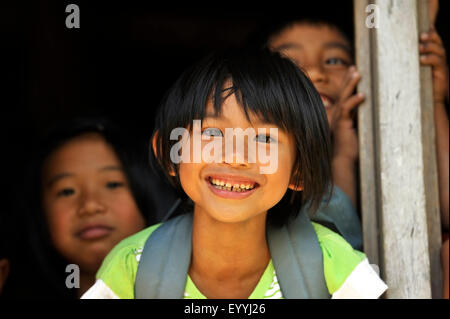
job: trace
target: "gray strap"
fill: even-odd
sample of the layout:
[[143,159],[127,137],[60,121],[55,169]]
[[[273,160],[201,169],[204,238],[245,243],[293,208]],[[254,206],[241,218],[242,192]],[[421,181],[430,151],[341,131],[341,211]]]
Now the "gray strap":
[[296,218],[291,220],[287,225],[278,228],[270,226],[268,228],[268,243],[273,262],[282,293],[285,298],[292,299],[323,299],[331,297],[328,292],[324,275],[323,257],[316,233],[307,215],[302,211]]
[[192,244],[192,213],[181,215],[170,220],[162,225],[154,231],[146,242],[141,257],[136,277],[135,288],[135,299],[174,299],[183,298],[186,281],[191,258]]

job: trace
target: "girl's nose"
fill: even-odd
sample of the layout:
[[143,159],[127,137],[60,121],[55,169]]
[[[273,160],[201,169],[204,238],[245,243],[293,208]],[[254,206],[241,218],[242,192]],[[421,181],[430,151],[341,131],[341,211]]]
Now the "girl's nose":
[[224,159],[224,163],[225,163],[231,166],[238,167],[249,167],[250,165],[247,159],[247,158],[246,154],[243,154],[239,152],[234,151],[230,154],[225,154]]
[[247,142],[241,144],[235,143],[231,144],[231,142],[228,146],[225,146],[223,158],[223,162],[231,166],[236,167],[242,167],[242,168],[250,166],[249,159],[249,146]]
[[313,84],[326,82],[327,80],[327,76],[324,69],[319,65],[315,65],[313,66],[305,67],[305,69]]
[[106,211],[106,207],[100,200],[96,194],[85,194],[81,200],[81,201],[79,209],[79,215],[83,216],[84,215],[91,215],[100,213],[104,213]]

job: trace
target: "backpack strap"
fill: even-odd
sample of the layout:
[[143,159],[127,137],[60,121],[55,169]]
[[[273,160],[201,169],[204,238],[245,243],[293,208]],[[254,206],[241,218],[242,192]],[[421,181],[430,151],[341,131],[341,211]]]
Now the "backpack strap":
[[135,299],[174,299],[183,298],[186,281],[191,258],[192,246],[192,214],[188,213],[176,217],[163,224],[154,231],[146,242],[140,260],[136,276],[135,287]]
[[[174,299],[183,298],[188,269],[190,264],[192,248],[192,213],[187,213],[174,218],[165,223],[153,232],[147,240],[140,258],[135,285],[135,299]],[[307,215],[301,212],[298,217],[294,219],[286,226],[279,228],[267,227],[269,248],[284,298],[329,298],[328,292],[324,276],[323,259],[317,236]]]
[[322,251],[315,231],[307,215],[302,210],[297,217],[291,220],[287,225],[280,227],[268,226],[268,241],[270,252],[283,296],[289,299],[326,299],[330,297],[327,287],[324,275],[324,267]]

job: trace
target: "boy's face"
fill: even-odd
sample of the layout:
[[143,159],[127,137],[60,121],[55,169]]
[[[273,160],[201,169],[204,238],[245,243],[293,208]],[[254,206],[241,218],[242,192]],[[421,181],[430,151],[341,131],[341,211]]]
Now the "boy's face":
[[338,99],[344,83],[344,79],[352,63],[351,48],[348,42],[337,29],[326,25],[312,25],[304,23],[299,23],[285,29],[279,34],[270,39],[269,47],[274,51],[277,51],[291,59],[298,66],[307,73],[317,90],[320,94],[325,107],[330,126],[332,126],[331,120],[335,110],[334,106]]
[[[249,155],[248,151],[249,138],[244,138],[244,154],[238,154],[235,142],[232,149],[233,161],[226,160],[225,155],[218,161],[208,163],[203,160],[199,163],[188,163],[182,162],[179,167],[179,175],[182,187],[195,204],[195,212],[204,213],[215,220],[228,223],[245,222],[257,216],[264,217],[267,210],[279,202],[284,195],[289,185],[291,177],[291,172],[295,159],[295,147],[291,137],[279,128],[275,136],[269,134],[269,128],[278,128],[273,124],[262,123],[257,116],[249,114],[252,123],[248,122],[242,107],[237,103],[234,93],[224,101],[221,115],[215,118],[212,102],[208,102],[206,110],[207,115],[201,122],[203,136],[201,143],[203,149],[210,141],[204,139],[206,135],[220,136],[225,137],[225,128],[240,128],[244,131],[249,128],[258,132],[258,128],[266,128],[266,136],[260,135],[256,137],[256,148],[269,154],[270,144],[278,149],[278,166],[274,174],[261,174],[261,166],[268,165],[261,163],[260,158],[256,158],[255,162],[249,161]],[[193,148],[191,137],[190,147]]]
[[108,252],[122,239],[144,228],[145,223],[131,193],[127,179],[120,162],[112,148],[98,134],[87,134],[72,139],[53,152],[47,159],[43,168],[42,201],[52,241],[58,252],[70,262],[78,264],[83,272],[95,272]]

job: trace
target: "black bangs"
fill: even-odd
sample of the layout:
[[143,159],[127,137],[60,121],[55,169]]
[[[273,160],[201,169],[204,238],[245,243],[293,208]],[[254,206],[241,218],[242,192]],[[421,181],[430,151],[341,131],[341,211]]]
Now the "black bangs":
[[[173,128],[192,128],[193,120],[203,120],[208,102],[212,102],[216,116],[221,114],[224,100],[234,93],[237,101],[242,107],[248,121],[251,122],[249,114],[255,115],[263,122],[275,125],[289,134],[295,142],[296,152],[296,159],[292,173],[292,181],[296,186],[305,185],[302,192],[286,192],[290,198],[288,202],[296,207],[301,208],[303,202],[308,201],[314,209],[318,207],[323,196],[327,191],[331,178],[331,145],[327,117],[321,98],[309,79],[293,62],[277,53],[264,49],[245,49],[217,52],[208,56],[184,72],[171,88],[162,102],[156,119],[153,145],[157,154],[153,158],[153,164],[162,166],[172,184],[183,194],[178,175],[178,166],[171,162],[170,155],[171,147],[179,141],[169,139]],[[281,218],[280,225],[286,218],[276,213]]]
[[[164,109],[166,118],[172,121],[172,127],[190,127],[193,120],[202,120],[205,116],[205,106],[211,98],[213,103],[215,114],[220,115],[224,100],[231,95],[235,94],[237,101],[243,108],[248,120],[250,121],[248,114],[253,113],[265,122],[274,124],[285,130],[290,130],[299,124],[294,120],[299,114],[298,105],[314,106],[318,100],[321,104],[315,89],[309,85],[305,75],[288,59],[281,57],[278,53],[267,50],[259,50],[257,55],[253,49],[245,50],[228,50],[211,54],[183,73],[163,100]],[[293,91],[294,87],[302,89],[306,94],[299,94]],[[166,106],[176,104],[176,107],[170,108]],[[316,95],[313,103],[311,95]],[[157,119],[157,123],[162,119]]]

